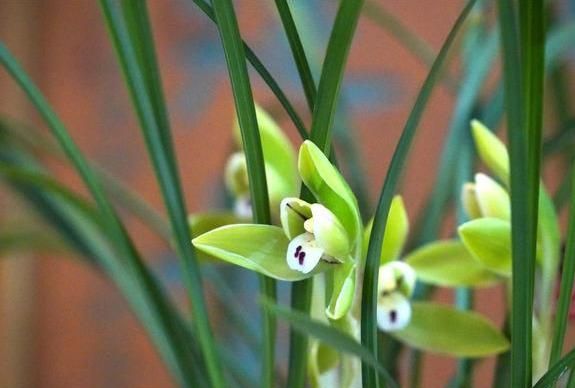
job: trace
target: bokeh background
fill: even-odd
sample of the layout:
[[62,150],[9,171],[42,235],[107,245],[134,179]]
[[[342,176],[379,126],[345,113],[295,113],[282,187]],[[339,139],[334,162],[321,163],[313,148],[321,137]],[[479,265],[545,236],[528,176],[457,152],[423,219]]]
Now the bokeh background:
[[[20,388],[173,387],[172,381],[125,302],[111,284],[73,256],[56,254],[15,254],[0,260],[0,387]],[[93,0],[0,0],[0,38],[24,64],[71,131],[76,141],[91,157],[139,193],[157,209],[163,211],[161,200],[97,2]],[[226,205],[222,185],[223,167],[232,146],[231,133],[234,117],[233,102],[217,30],[190,0],[149,0],[153,24],[189,213]],[[393,149],[429,67],[368,18],[361,18],[342,91],[347,115],[336,122],[357,139],[357,156],[364,169],[370,207],[378,195]],[[272,0],[240,0],[235,2],[244,38],[253,47],[309,122],[303,93]],[[433,185],[439,155],[455,99],[445,86],[439,85],[427,109],[402,188],[412,223]],[[439,49],[463,3],[457,0],[392,0],[379,3],[427,43],[433,52]],[[290,0],[316,70],[322,58],[336,3],[329,0]],[[177,297],[181,292],[178,271],[173,255],[161,241],[142,224],[126,215],[131,233],[169,289]],[[30,124],[42,124],[23,96],[5,74],[0,71],[0,113]],[[435,355],[424,364],[424,387],[442,387],[455,370],[453,360]],[[252,81],[257,101],[270,111],[296,142],[296,132],[265,84],[252,72]],[[237,293],[238,303],[253,304],[256,278],[244,271],[220,271]],[[496,289],[479,292],[478,309],[500,324],[502,320],[502,290]],[[65,182],[81,190],[77,177],[66,167],[52,159],[45,162]],[[490,385],[493,360],[480,361],[476,377],[479,388]],[[24,211],[4,192],[0,217],[14,218]],[[216,301],[211,297],[211,312],[222,334],[233,338],[234,327],[226,327]],[[246,368],[255,368],[256,360],[246,356]],[[452,295],[443,291],[438,298],[450,302]],[[551,167],[560,175],[562,165],[558,162]],[[449,69],[457,72],[457,58]],[[285,331],[280,331],[280,339],[285,342]],[[285,361],[285,351],[278,360]]]

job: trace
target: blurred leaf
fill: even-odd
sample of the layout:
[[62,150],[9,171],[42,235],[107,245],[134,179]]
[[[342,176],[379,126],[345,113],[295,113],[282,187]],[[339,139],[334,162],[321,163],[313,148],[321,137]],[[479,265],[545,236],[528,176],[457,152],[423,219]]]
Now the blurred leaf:
[[472,256],[461,241],[453,240],[448,240],[429,243],[414,251],[405,257],[405,262],[413,267],[417,274],[417,279],[425,283],[446,287],[483,287],[493,285],[503,280],[490,271]]
[[[147,3],[135,0],[124,0],[121,4],[122,8],[118,7],[118,3],[111,0],[100,0],[100,5],[124,78],[155,173],[165,207],[167,211],[178,259],[182,269],[184,283],[194,317],[193,324],[197,332],[197,336],[211,383],[216,387],[223,387],[222,374],[205,304],[199,267],[189,236],[185,201],[182,190],[172,138],[168,114],[163,95],[161,79],[156,59],[153,33],[147,10]],[[187,378],[181,383],[192,384]]]
[[385,369],[366,348],[361,345],[352,337],[342,331],[313,320],[305,314],[279,306],[264,300],[262,302],[265,309],[273,313],[282,319],[286,320],[294,329],[311,336],[315,337],[324,343],[340,351],[354,355],[360,358],[371,367],[375,369],[380,376],[384,378],[388,388],[399,387]]
[[458,229],[459,235],[472,256],[490,270],[500,275],[507,277],[511,277],[511,226],[510,222],[494,218],[480,218],[463,223]]
[[416,302],[411,305],[413,309],[411,321],[405,329],[391,333],[393,336],[415,348],[456,357],[484,357],[500,353],[508,349],[510,344],[508,340],[492,323],[482,316],[474,312],[457,310],[451,307],[434,303]]

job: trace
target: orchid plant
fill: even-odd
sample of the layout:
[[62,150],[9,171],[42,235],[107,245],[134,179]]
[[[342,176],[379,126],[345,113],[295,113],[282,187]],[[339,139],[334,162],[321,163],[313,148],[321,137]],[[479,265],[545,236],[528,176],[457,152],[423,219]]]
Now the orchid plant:
[[[361,286],[360,269],[364,264],[367,246],[370,239],[372,220],[364,228],[354,194],[338,170],[312,142],[306,141],[300,146],[296,169],[302,182],[318,201],[313,204],[289,195],[295,178],[291,173],[279,175],[269,183],[269,192],[286,194],[284,199],[271,201],[278,206],[279,220],[276,225],[260,225],[248,223],[233,223],[219,226],[194,237],[193,244],[200,251],[215,258],[282,281],[296,281],[313,277],[315,286],[321,282],[322,288],[332,290],[326,301],[314,290],[315,305],[324,304],[323,309],[316,308],[313,318],[324,321],[358,339],[357,326]],[[466,224],[461,227],[462,240],[439,241],[427,244],[403,256],[404,246],[408,237],[409,221],[402,197],[396,195],[391,206],[381,252],[378,288],[377,323],[380,330],[415,348],[460,357],[483,357],[503,352],[509,348],[509,341],[489,320],[474,312],[457,310],[450,306],[411,299],[417,281],[439,287],[484,287],[494,285],[503,280],[505,274],[495,271],[473,249],[478,245],[469,242],[478,240],[466,232]],[[292,152],[278,127],[262,109],[257,109],[261,135],[266,167],[269,172],[280,159],[286,171],[293,171],[286,163],[296,159],[284,156]],[[359,376],[359,369],[336,361],[333,354],[325,352],[311,352],[309,356],[329,359],[311,359],[310,378],[319,386],[334,386],[333,374],[339,369],[341,387],[352,386]],[[237,154],[233,154],[226,170],[227,186],[240,202],[245,200],[243,194],[250,191],[237,189],[246,185],[245,167],[236,163]],[[479,174],[477,187],[466,186],[467,191],[473,191],[479,203],[488,208],[505,207],[494,194],[506,194],[490,180],[485,195],[483,182],[488,178]],[[493,255],[499,266],[509,265],[505,256]],[[236,206],[237,217],[245,215]],[[282,148],[283,154],[271,151]]]
[[[406,363],[411,387],[428,386],[420,381],[423,351],[457,359],[457,369],[449,387],[470,388],[475,360],[497,355],[494,388],[554,387],[567,374],[569,387],[575,387],[575,350],[562,354],[575,274],[575,196],[566,178],[554,199],[540,180],[542,153],[564,153],[573,171],[572,139],[573,127],[567,87],[569,61],[560,60],[575,38],[575,30],[565,2],[534,0],[497,0],[496,13],[488,0],[467,0],[437,54],[375,0],[342,0],[329,5],[337,8],[325,50],[313,42],[311,27],[324,28],[315,14],[285,0],[273,1],[307,102],[308,116],[303,116],[241,33],[233,0],[192,1],[216,27],[226,62],[238,120],[232,130],[235,147],[220,175],[233,203],[224,209],[188,214],[179,169],[146,0],[99,0],[167,212],[161,215],[140,197],[85,156],[62,121],[10,51],[0,43],[0,64],[23,90],[44,121],[60,148],[33,130],[0,122],[0,176],[68,246],[117,286],[144,327],[177,384],[184,387],[283,386],[283,370],[276,358],[276,319],[286,320],[291,325],[286,386],[389,388],[401,383],[400,352],[408,348],[413,356]],[[344,73],[361,14],[392,35],[429,68],[395,148],[372,219],[353,133],[346,125]],[[455,102],[435,182],[425,207],[410,233],[409,200],[399,195],[402,173],[434,87],[440,83]],[[255,354],[261,338],[261,375],[258,381],[228,348],[211,321],[204,284],[212,283],[211,293],[225,302],[226,312],[242,318],[227,283],[215,276],[205,281],[211,267],[258,273],[262,338],[241,324]],[[174,252],[190,309],[183,308],[142,253],[117,207],[122,207],[143,220]],[[300,136],[296,148],[274,118],[255,102],[248,66],[249,62],[276,98]],[[497,322],[473,309],[473,292],[490,286],[505,290],[505,322]],[[60,182],[43,164],[46,155],[72,165],[87,190],[80,194]],[[542,142],[544,79],[550,73],[559,129]],[[558,217],[564,196],[572,202],[564,256]],[[439,233],[450,203],[456,204],[456,226],[443,235]],[[283,307],[276,282],[288,282],[291,292],[291,308]],[[454,291],[456,304],[434,301],[433,291],[441,288]],[[508,147],[489,128],[498,129],[505,112]],[[451,47],[459,48],[458,66],[447,66]],[[474,170],[475,152],[486,170]],[[28,249],[38,240],[24,236]],[[501,47],[501,66],[493,66]],[[326,53],[323,58],[314,58],[310,53]],[[493,91],[490,73],[497,82]],[[385,141],[395,141],[385,132]]]

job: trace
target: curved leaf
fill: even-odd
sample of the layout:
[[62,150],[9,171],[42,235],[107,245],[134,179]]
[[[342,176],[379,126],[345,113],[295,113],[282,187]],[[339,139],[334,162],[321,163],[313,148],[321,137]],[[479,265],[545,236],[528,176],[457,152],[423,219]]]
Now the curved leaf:
[[483,357],[501,353],[509,348],[509,340],[491,322],[484,317],[474,312],[457,310],[448,306],[425,302],[417,302],[412,305],[413,310],[410,324],[404,329],[391,334],[399,340],[419,349],[459,357]]
[[502,276],[511,276],[511,226],[510,222],[494,218],[480,218],[462,224],[458,229],[459,234],[463,242],[473,257],[490,270]]
[[344,226],[350,237],[354,241],[360,230],[361,226],[357,201],[349,186],[339,172],[315,144],[310,141],[305,141],[300,148],[298,164],[299,171],[302,179],[305,184],[311,191],[317,199],[322,204],[335,214]]
[[418,280],[433,285],[448,287],[483,287],[492,285],[498,282],[502,279],[490,271],[473,257],[461,241],[453,240],[439,241],[424,245],[407,256],[404,260],[416,271]]
[[279,280],[294,281],[307,278],[323,270],[330,268],[328,264],[319,264],[314,271],[306,274],[289,268],[286,261],[286,254],[289,241],[281,228],[275,226],[255,224],[236,224],[225,226],[215,229],[193,239],[194,246],[200,251],[225,261]]

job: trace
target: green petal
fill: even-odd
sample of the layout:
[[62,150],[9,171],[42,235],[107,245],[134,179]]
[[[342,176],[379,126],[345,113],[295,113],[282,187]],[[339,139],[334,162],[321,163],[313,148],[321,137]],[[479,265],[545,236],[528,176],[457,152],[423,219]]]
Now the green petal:
[[511,216],[510,201],[509,195],[504,188],[491,178],[484,174],[478,173],[475,177],[475,190],[479,207],[483,217],[492,217],[504,220],[509,221]]
[[[385,233],[382,246],[380,262],[382,265],[393,260],[397,260],[401,254],[409,232],[409,221],[402,197],[398,195],[393,198],[386,224]],[[373,223],[372,218],[364,230],[363,249],[364,255],[366,254]]]
[[236,224],[221,227],[196,237],[192,242],[198,250],[222,260],[279,280],[292,281],[305,279],[319,272],[330,268],[328,264],[319,264],[314,271],[306,274],[292,270],[288,266],[286,260],[286,252],[289,241],[281,228],[275,226],[254,224]]
[[480,218],[468,222],[461,225],[458,229],[459,234],[463,242],[473,257],[481,263],[488,269],[503,276],[511,276],[511,226],[510,222],[494,218]]
[[417,275],[418,280],[429,284],[446,287],[481,287],[493,285],[503,280],[494,273],[488,270],[472,256],[461,241],[451,240],[434,242],[425,245],[409,254],[404,260],[413,267]]
[[295,197],[290,197],[282,199],[280,206],[280,219],[282,227],[287,237],[291,240],[305,232],[304,223],[306,220],[312,217],[311,209],[311,205],[305,201]]
[[412,316],[410,324],[404,329],[391,334],[399,340],[413,347],[427,351],[445,354],[457,357],[485,357],[506,351],[509,347],[509,341],[491,322],[484,317],[474,312],[457,310],[448,306],[433,303],[421,302],[412,303]]
[[[283,177],[285,184],[292,193],[291,195],[297,194],[297,186],[298,182],[295,150],[292,144],[278,125],[268,113],[256,103],[256,116],[260,132],[260,136],[265,162],[276,171],[279,176]],[[241,134],[237,120],[234,127],[234,136],[238,145],[242,147]]]
[[351,262],[340,264],[336,264],[337,267],[333,274],[333,289],[331,299],[329,305],[326,310],[326,314],[330,319],[335,320],[341,319],[349,310],[352,304],[354,297],[356,276],[355,263]]
[[484,164],[502,181],[507,183],[509,178],[509,157],[506,146],[486,127],[482,123],[477,120],[472,120],[471,124],[474,140],[480,157]]
[[351,241],[354,241],[360,231],[361,225],[357,201],[350,188],[341,175],[316,145],[309,141],[305,141],[302,145],[300,149],[298,166],[302,180],[311,191],[318,201],[332,211],[343,225],[346,230]]
[[350,242],[346,232],[343,226],[332,212],[321,204],[312,204],[311,206],[313,226],[313,233],[319,246],[323,248],[328,255],[333,257],[342,261],[348,257],[350,253]]

